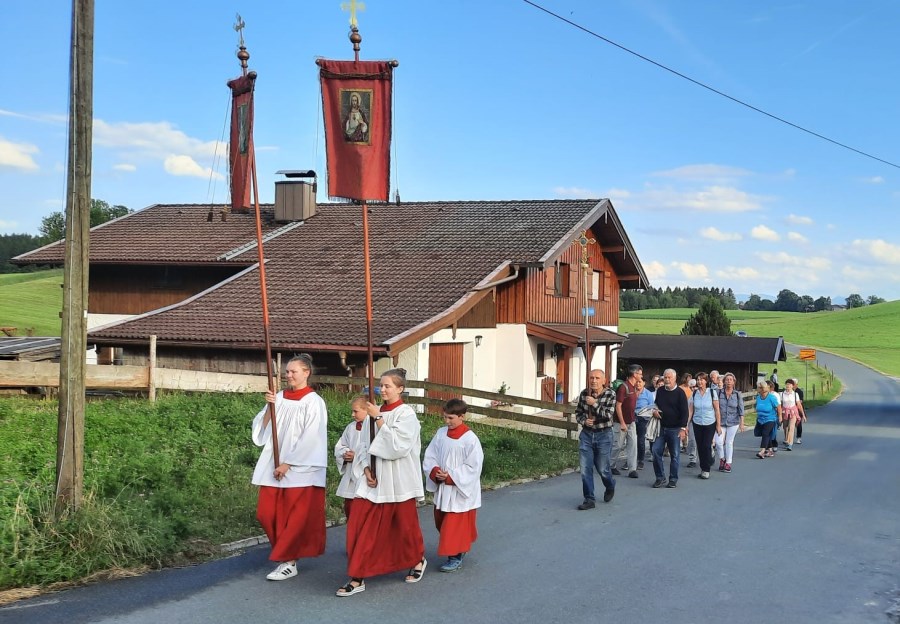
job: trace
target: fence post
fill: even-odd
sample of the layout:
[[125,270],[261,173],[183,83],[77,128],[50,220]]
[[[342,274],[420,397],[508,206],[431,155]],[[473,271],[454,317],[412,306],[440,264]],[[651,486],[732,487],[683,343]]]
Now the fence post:
[[149,338],[149,356],[148,379],[148,397],[150,402],[155,402],[156,398],[156,378],[157,356],[157,336],[152,334]]

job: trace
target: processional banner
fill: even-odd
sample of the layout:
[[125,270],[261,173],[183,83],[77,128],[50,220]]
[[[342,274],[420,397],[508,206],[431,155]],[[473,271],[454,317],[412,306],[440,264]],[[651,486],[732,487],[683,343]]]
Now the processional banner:
[[229,153],[229,171],[231,186],[232,210],[250,209],[251,205],[250,200],[250,184],[249,177],[251,157],[250,150],[252,138],[253,116],[253,91],[256,74],[252,73],[227,82],[227,86],[231,89],[232,97],[231,119]]

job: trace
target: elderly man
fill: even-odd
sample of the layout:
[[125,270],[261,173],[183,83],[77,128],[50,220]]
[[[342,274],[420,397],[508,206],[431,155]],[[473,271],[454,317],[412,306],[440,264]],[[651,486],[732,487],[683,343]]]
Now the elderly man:
[[636,386],[638,380],[642,380],[643,370],[639,364],[633,364],[628,367],[626,380],[617,388],[615,409],[618,423],[615,433],[612,455],[612,474],[619,475],[620,457],[622,460],[621,469],[625,471],[630,478],[638,478],[637,465],[637,439],[635,419],[635,409],[639,391]]
[[593,369],[589,376],[589,387],[580,393],[576,410],[576,420],[582,427],[579,439],[579,452],[583,491],[583,502],[578,506],[579,510],[595,509],[594,479],[593,472],[595,467],[605,487],[604,502],[612,501],[615,491],[615,481],[611,473],[610,458],[613,436],[613,419],[615,411],[616,395],[612,389],[605,387],[606,377],[603,370]]
[[686,438],[689,413],[687,398],[684,392],[676,383],[676,372],[671,368],[664,371],[664,386],[657,391],[656,398],[656,405],[661,419],[659,435],[653,443],[652,450],[654,469],[656,479],[652,487],[658,488],[666,484],[665,474],[663,464],[663,448],[668,447],[670,458],[670,469],[667,488],[675,488],[678,480],[679,463],[681,443]]

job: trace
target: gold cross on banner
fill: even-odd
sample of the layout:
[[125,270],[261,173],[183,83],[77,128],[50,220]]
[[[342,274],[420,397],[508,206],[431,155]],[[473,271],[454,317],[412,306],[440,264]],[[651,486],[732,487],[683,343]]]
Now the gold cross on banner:
[[350,20],[349,20],[351,27],[358,27],[357,17],[356,14],[357,10],[361,11],[365,10],[365,4],[356,0],[351,0],[348,2],[341,2],[341,11],[350,11]]
[[577,240],[578,244],[582,247],[582,264],[586,266],[589,265],[588,258],[588,246],[596,243],[596,239],[588,237],[588,230],[583,230],[580,235],[579,239]]
[[245,22],[241,18],[240,14],[236,14],[236,22],[233,27],[235,31],[239,33],[240,41],[240,47],[244,47],[243,30],[245,26]]

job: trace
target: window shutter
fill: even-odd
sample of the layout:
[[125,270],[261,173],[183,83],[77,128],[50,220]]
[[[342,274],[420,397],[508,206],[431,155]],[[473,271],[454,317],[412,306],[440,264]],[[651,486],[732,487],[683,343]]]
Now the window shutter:
[[611,289],[612,285],[611,280],[611,271],[604,271],[603,290],[603,301],[611,301]]
[[578,292],[579,276],[579,269],[580,265],[576,263],[568,265],[569,270],[568,297],[576,297]]
[[544,269],[544,289],[545,295],[553,295],[555,291],[555,273],[556,267],[552,266]]

